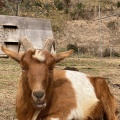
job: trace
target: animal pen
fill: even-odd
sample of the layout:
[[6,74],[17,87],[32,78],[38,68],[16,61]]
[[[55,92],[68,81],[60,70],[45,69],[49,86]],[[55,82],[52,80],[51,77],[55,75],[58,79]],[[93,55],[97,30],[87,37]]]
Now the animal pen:
[[[4,45],[8,48],[15,51],[18,51],[19,45],[18,45],[21,38],[21,37],[26,36],[30,41],[34,47],[34,48],[39,49],[43,47],[43,44],[48,37],[53,37],[52,29],[51,26],[51,22],[48,20],[44,19],[32,18],[26,17],[10,16],[0,15],[0,45]],[[0,57],[4,57],[6,56],[0,49]]]

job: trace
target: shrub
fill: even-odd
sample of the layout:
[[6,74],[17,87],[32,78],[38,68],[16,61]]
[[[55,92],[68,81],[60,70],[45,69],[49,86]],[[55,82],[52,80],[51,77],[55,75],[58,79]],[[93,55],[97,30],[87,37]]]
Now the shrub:
[[39,1],[35,1],[34,5],[35,3],[35,6],[42,7],[42,3]]
[[79,47],[79,52],[83,54],[87,53],[88,52],[88,48],[84,46],[80,46],[82,47]]
[[120,57],[120,53],[116,52],[118,51],[113,50],[112,52],[112,56],[115,57]]
[[83,10],[85,6],[84,4],[80,3],[77,4],[77,9],[81,11],[83,11]]
[[63,10],[64,6],[64,4],[59,0],[54,0],[54,4],[58,10],[61,10],[59,11]]
[[76,15],[77,17],[77,12],[76,8],[72,8],[70,12],[70,15],[73,20],[76,20],[77,19]]
[[48,11],[52,8],[52,5],[47,3],[45,4],[44,5],[44,9]]
[[68,8],[71,2],[71,0],[64,0],[65,5],[66,5]]
[[109,57],[110,55],[110,49],[108,48],[107,47],[103,53],[103,57]]
[[67,8],[65,8],[64,11],[65,14],[68,14],[69,13],[69,9]]
[[52,28],[53,32],[61,32],[62,30],[61,26],[54,24],[53,23]]
[[[108,48],[105,49],[105,51],[103,52],[103,57],[110,57],[110,54],[111,54],[112,57],[120,57],[120,53],[117,52],[117,51],[112,49],[112,51],[110,51],[110,49]],[[110,53],[111,52],[111,53]]]
[[120,2],[117,2],[117,8],[119,8],[120,6]]
[[67,46],[67,50],[73,49],[76,54],[78,51],[78,49],[76,45],[72,44],[68,44]]
[[111,21],[107,23],[107,27],[111,29],[115,29],[116,28],[115,23],[116,25],[115,21]]
[[71,8],[70,15],[73,20],[76,19],[78,19],[81,18],[79,17],[84,18],[85,14],[85,9],[84,11],[85,5],[82,3],[77,3],[76,5]]

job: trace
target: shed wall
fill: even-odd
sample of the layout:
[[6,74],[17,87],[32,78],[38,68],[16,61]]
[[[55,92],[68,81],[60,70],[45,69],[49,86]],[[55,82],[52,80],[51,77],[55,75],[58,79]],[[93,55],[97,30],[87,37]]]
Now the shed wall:
[[[2,44],[6,45],[7,48],[8,46],[12,49],[13,46],[13,49],[17,51],[18,47],[17,48],[17,44],[12,45],[12,43],[20,42],[19,41],[23,35],[24,36],[25,36],[29,38],[32,43],[34,47],[34,48],[39,49],[43,47],[43,43],[46,39],[47,38],[51,36],[53,37],[52,29],[51,26],[51,22],[49,20],[36,18],[23,17],[11,16],[0,15],[0,45]],[[13,27],[14,28],[4,27],[5,26],[11,26],[9,25],[17,26],[17,28]],[[0,50],[0,54],[4,54],[1,52]],[[7,43],[9,44],[6,44]]]

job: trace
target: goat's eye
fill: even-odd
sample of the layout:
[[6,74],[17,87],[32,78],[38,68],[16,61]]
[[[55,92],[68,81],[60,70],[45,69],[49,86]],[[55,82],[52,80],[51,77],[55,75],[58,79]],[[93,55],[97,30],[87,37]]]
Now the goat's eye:
[[24,68],[22,68],[22,72],[25,72],[27,70]]

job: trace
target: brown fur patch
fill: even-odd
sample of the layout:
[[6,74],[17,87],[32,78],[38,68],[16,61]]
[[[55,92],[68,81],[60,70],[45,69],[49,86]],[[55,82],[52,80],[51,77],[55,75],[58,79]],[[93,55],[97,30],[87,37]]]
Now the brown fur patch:
[[24,89],[26,89],[26,88],[24,85],[25,88],[23,89],[22,90],[23,86],[23,83],[21,79],[19,85],[18,90],[16,102],[16,108],[17,116],[18,120],[31,120],[32,116],[33,116],[34,112],[35,109],[34,109],[30,99],[31,99],[29,95],[28,94],[24,95],[25,93],[24,94]]
[[53,80],[54,78],[53,85],[53,94],[51,100],[51,101],[46,109],[43,110],[40,114],[38,118],[38,120],[41,118],[42,119],[46,119],[46,120],[50,118],[60,118],[62,120],[66,120],[72,109],[76,108],[76,102],[74,90],[72,87],[71,83],[67,80],[68,79],[64,77],[65,75],[64,71],[60,70],[54,70]]
[[103,118],[105,120],[117,120],[117,118],[115,114],[117,109],[117,107],[115,99],[112,94],[111,94],[107,84],[104,78],[98,77],[89,77],[90,81],[94,87],[95,88],[95,92],[97,97],[100,101],[97,105],[94,111],[91,114],[91,118],[90,116],[89,120],[99,120],[99,119],[101,120]]

